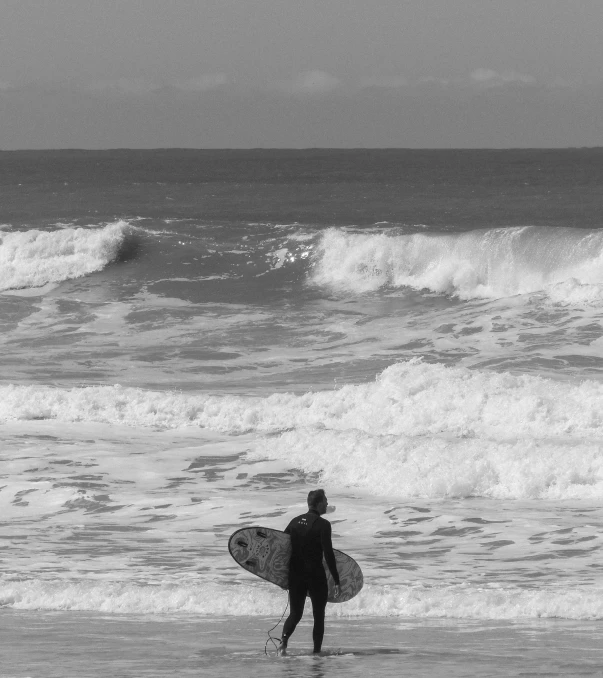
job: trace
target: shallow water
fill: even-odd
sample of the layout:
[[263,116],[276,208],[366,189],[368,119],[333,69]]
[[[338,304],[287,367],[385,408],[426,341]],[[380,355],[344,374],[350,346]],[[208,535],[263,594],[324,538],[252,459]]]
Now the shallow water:
[[105,675],[152,678],[168,675],[190,676],[207,675],[218,678],[236,675],[261,675],[269,677],[326,678],[341,676],[360,677],[368,674],[387,677],[403,675],[444,677],[545,675],[550,676],[600,675],[603,659],[598,624],[569,622],[492,623],[397,620],[379,618],[330,623],[327,630],[329,646],[320,657],[312,656],[309,644],[310,628],[302,622],[295,636],[295,647],[286,659],[264,654],[265,631],[274,621],[263,617],[219,618],[209,621],[174,618],[149,620],[141,617],[92,615],[72,612],[34,613],[3,611],[0,616],[4,640],[0,652],[2,678],[43,675],[48,678],[94,678]]
[[[304,488],[317,480],[311,473],[279,456],[274,459],[254,458],[253,449],[258,447],[258,435],[199,434],[194,428],[139,434],[124,426],[17,422],[3,427],[8,447],[2,457],[5,474],[2,535],[4,568],[0,602],[15,609],[46,609],[101,610],[118,613],[279,614],[287,594],[240,569],[227,553],[227,539],[234,529],[256,524],[282,529],[303,507]],[[342,547],[362,564],[366,586],[357,598],[345,604],[329,606],[328,615],[381,615],[475,619],[500,619],[552,617],[583,619],[602,618],[600,549],[603,538],[603,512],[596,500],[517,499],[504,502],[495,497],[423,498],[381,494],[378,502],[369,488],[353,487],[347,477],[339,484],[333,472],[331,501],[339,506],[331,517],[335,544]],[[527,461],[519,457],[519,470]]]

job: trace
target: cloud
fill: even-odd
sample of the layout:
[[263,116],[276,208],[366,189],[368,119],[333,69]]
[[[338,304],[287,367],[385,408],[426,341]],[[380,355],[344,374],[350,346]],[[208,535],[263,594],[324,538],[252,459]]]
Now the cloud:
[[450,80],[446,78],[437,77],[433,76],[425,76],[427,77],[422,77],[416,82],[420,85],[431,85],[442,86],[444,87],[450,84]]
[[341,87],[342,84],[340,80],[326,72],[321,70],[313,70],[301,73],[286,89],[294,93],[301,94],[318,94],[330,92]]
[[206,74],[193,78],[178,81],[173,85],[178,89],[194,92],[201,92],[217,88],[228,84],[230,79],[223,73],[215,73],[213,74]]
[[407,78],[403,76],[368,76],[360,79],[360,87],[365,88],[372,87],[388,89],[397,89],[405,87],[409,84]]
[[501,87],[509,84],[532,85],[536,84],[536,80],[533,76],[512,71],[505,71],[500,73],[491,69],[483,68],[477,68],[470,75],[471,82],[479,86],[490,87]]
[[169,88],[173,88],[185,92],[202,92],[218,88],[226,85],[230,82],[225,73],[215,73],[211,74],[205,74],[192,78],[182,79],[171,83],[145,78],[120,78],[113,80],[96,81],[83,85],[83,89],[89,92],[99,94],[123,96],[143,96],[162,92]]
[[584,83],[581,78],[570,79],[558,76],[551,80],[547,85],[551,88],[558,88],[563,89],[581,87]]
[[119,94],[143,95],[151,93],[161,89],[161,85],[144,78],[120,78],[116,80],[98,81],[89,84],[86,89],[93,92]]

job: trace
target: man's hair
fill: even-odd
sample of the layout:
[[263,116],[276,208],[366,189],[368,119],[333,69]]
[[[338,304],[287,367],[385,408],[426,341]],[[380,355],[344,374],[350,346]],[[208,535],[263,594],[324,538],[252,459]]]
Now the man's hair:
[[323,489],[317,489],[309,492],[307,499],[308,507],[314,510],[320,503],[326,499],[325,493]]

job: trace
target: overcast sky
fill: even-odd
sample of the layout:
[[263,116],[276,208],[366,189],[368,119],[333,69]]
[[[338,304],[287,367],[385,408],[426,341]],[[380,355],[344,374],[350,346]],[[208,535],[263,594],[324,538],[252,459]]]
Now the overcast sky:
[[215,147],[366,147],[371,146],[430,147],[603,146],[603,0],[0,0],[0,148]]

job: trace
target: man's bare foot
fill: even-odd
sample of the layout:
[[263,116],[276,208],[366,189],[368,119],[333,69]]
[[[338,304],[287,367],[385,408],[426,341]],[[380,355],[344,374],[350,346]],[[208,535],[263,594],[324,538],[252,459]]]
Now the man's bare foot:
[[281,644],[278,646],[277,651],[277,656],[287,656],[287,643],[282,641],[281,640]]

